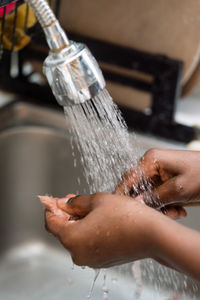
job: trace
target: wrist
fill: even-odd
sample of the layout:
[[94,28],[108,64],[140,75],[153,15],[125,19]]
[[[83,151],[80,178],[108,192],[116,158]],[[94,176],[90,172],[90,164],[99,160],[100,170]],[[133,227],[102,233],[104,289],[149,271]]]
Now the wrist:
[[163,214],[156,211],[157,217],[152,218],[151,222],[152,230],[152,240],[151,257],[158,262],[163,264],[169,267],[178,270],[180,268],[176,265],[177,259],[181,252],[182,246],[182,238],[183,230],[185,230],[182,225],[179,224],[173,220]]
[[141,226],[142,230],[141,229],[142,234],[141,236],[143,241],[144,253],[144,258],[151,258],[158,261],[167,261],[167,251],[166,251],[168,244],[172,243],[171,238],[172,238],[172,234],[177,224],[175,221],[166,216],[154,209],[144,205],[143,212],[143,217],[141,221],[142,222]]
[[145,242],[145,246],[144,244],[146,250],[145,254],[146,258],[151,258],[156,260],[160,252],[160,237],[161,239],[160,232],[160,226],[163,221],[163,217],[167,218],[164,216],[159,212],[154,209],[149,207],[145,205],[145,219],[143,223],[143,238]]
[[[138,251],[139,257],[136,259],[140,259],[149,258],[156,259],[158,255],[159,251],[160,240],[159,229],[159,222],[161,222],[162,218],[167,218],[154,209],[147,206],[147,205],[136,202],[137,203],[133,203],[133,207],[132,209],[135,213],[133,217],[133,223],[131,227],[132,229],[132,233],[135,229],[138,233],[138,237],[137,242],[140,248],[140,251]],[[135,242],[133,239],[133,243],[135,244]]]

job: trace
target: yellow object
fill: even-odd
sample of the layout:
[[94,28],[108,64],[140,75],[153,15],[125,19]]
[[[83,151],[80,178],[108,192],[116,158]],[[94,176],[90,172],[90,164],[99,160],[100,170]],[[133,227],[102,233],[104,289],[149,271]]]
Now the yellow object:
[[[3,38],[3,43],[4,49],[16,51],[20,50],[26,46],[30,41],[30,37],[28,36],[24,30],[26,24],[26,28],[29,28],[35,25],[37,20],[31,8],[29,6],[28,10],[28,14],[27,19],[26,21],[27,6],[25,3],[21,5],[20,5],[17,10],[16,26],[15,33],[15,43],[13,49],[12,48],[12,42],[14,37],[13,34],[15,19],[15,11],[6,16],[5,22],[5,26]],[[2,28],[2,24],[0,24],[0,33],[1,35]]]

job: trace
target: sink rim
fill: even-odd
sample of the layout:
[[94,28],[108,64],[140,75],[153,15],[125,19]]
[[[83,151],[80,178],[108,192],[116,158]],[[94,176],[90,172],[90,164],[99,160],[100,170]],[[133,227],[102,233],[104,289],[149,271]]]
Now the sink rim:
[[9,103],[0,109],[0,133],[5,130],[9,128],[27,126],[36,126],[45,127],[53,129],[58,129],[66,132],[67,125],[67,121],[64,116],[64,112],[51,108],[38,105],[39,104],[28,103],[21,101],[13,101],[15,102]]

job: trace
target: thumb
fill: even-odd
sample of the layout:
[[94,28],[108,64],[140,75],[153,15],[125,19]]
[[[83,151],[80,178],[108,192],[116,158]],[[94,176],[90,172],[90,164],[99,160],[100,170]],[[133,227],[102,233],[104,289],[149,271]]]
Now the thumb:
[[182,182],[182,178],[179,176],[170,179],[157,187],[150,191],[146,191],[142,194],[137,197],[136,196],[136,200],[143,200],[143,202],[149,206],[156,208],[161,208],[170,204],[171,205],[183,205],[183,204],[187,199],[185,198],[184,191],[184,185]]
[[75,216],[81,218],[85,217],[91,210],[92,208],[92,195],[79,195],[74,197],[68,198],[57,199],[57,204],[58,208],[59,208],[66,212],[72,216]]
[[62,231],[70,223],[70,215],[65,212],[57,207],[57,202],[56,204],[55,198],[46,196],[40,196],[40,200],[44,205],[46,209],[45,214],[45,225],[46,229],[54,235],[59,237]]
[[159,209],[165,214],[173,219],[176,219],[186,217],[187,213],[185,209],[181,206],[184,206],[186,199],[184,199],[183,195],[185,194],[179,190],[185,185],[181,184],[182,179],[178,176],[179,177],[174,177],[170,179],[161,185],[157,187],[151,191],[144,192],[144,193],[136,197],[135,200],[142,202],[151,207],[153,207]]
[[[69,222],[69,216],[59,215],[53,213],[52,211],[46,210],[45,215],[45,227],[47,231],[48,231],[57,237],[60,237],[62,232],[66,227]],[[63,214],[65,214],[64,211]]]

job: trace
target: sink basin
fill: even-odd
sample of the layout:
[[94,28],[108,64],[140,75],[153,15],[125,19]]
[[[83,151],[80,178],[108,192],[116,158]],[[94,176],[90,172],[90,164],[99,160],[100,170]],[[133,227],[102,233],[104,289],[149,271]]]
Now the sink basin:
[[[63,196],[67,193],[86,193],[87,191],[81,165],[74,166],[69,136],[65,132],[66,124],[63,113],[29,104],[17,103],[6,107],[0,111],[0,187],[1,194],[0,207],[0,299],[5,300],[44,300],[84,299],[88,295],[94,276],[94,271],[88,268],[83,270],[79,267],[73,267],[70,256],[67,252],[44,228],[44,210],[38,199],[37,195],[48,194],[58,196]],[[106,272],[108,278],[106,283],[109,290],[109,300],[136,299],[134,294],[137,289],[135,281],[129,272],[120,271],[116,269],[111,269]],[[146,285],[142,292],[141,300],[168,299],[169,291],[163,290],[159,297],[153,287]],[[96,283],[92,299],[103,299],[103,293],[102,288],[104,275],[102,271]],[[104,299],[106,299],[106,292],[104,287]],[[197,287],[195,293],[199,295],[199,291]],[[187,297],[182,299],[199,299]],[[77,180],[79,176],[81,184]],[[77,159],[79,154],[76,152]]]

